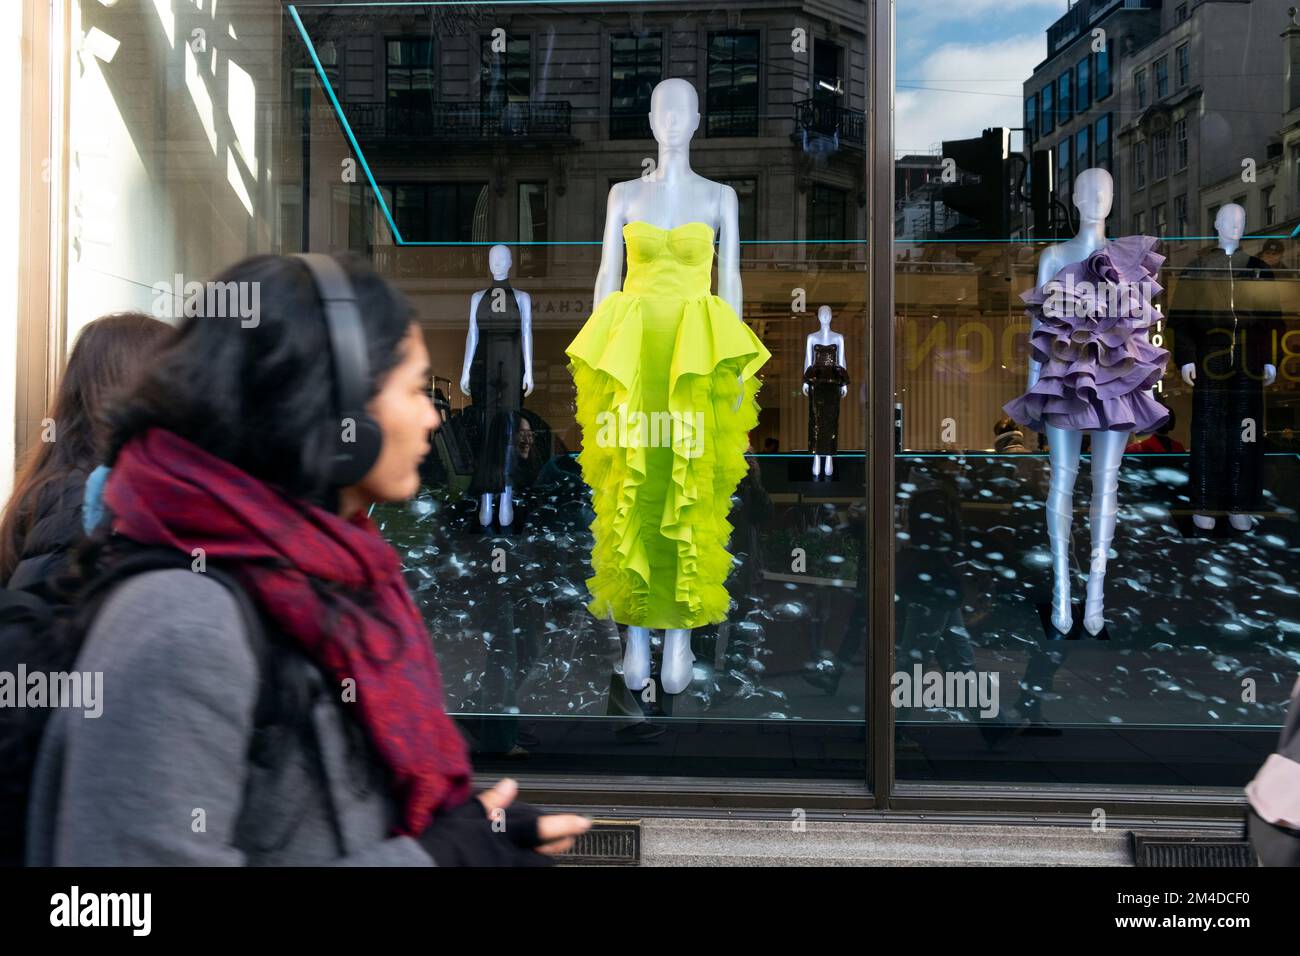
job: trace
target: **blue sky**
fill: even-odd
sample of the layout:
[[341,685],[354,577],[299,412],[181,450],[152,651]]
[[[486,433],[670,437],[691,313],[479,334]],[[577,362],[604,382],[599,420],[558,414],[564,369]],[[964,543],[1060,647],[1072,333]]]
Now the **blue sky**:
[[1022,126],[1023,82],[1046,56],[1046,28],[1068,10],[1068,0],[957,0],[951,3],[936,3],[931,0],[898,0],[896,27],[896,116],[895,145],[898,152],[926,152],[938,148],[941,140],[977,136],[985,126]]

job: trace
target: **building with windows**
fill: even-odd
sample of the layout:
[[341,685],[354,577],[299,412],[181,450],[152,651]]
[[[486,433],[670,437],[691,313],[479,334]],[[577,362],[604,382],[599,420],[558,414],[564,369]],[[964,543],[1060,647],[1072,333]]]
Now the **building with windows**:
[[1148,43],[1157,30],[1160,13],[1160,0],[1081,0],[1047,30],[1047,58],[1037,65],[1024,86],[1024,144],[1027,155],[1040,150],[1051,150],[1054,194],[1063,204],[1054,212],[1059,222],[1074,214],[1070,199],[1073,181],[1080,171],[1095,166],[1109,170],[1116,181],[1117,193],[1111,221],[1122,215],[1120,196],[1125,173],[1115,163],[1123,144],[1118,137],[1126,121],[1122,77],[1133,51]]

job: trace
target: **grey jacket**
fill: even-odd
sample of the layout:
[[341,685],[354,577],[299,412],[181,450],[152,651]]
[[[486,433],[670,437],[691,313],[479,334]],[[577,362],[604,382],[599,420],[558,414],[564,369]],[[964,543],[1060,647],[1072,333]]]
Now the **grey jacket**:
[[248,759],[261,669],[235,598],[222,584],[202,574],[182,569],[144,572],[117,587],[98,614],[78,658],[78,671],[102,672],[102,715],[94,719],[75,709],[55,709],[44,732],[32,785],[28,817],[27,858],[28,865],[307,865],[432,866],[433,858],[414,838],[388,836],[398,811],[386,781],[368,749],[359,763],[343,722],[349,719],[330,693],[320,693],[310,708],[320,760],[310,744],[293,740],[274,767],[257,766]]

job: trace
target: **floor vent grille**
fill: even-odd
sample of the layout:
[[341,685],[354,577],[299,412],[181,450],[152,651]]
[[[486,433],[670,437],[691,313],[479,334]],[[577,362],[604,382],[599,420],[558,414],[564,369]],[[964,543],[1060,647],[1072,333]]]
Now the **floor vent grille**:
[[1257,865],[1255,854],[1248,841],[1243,838],[1231,837],[1148,835],[1134,833],[1135,867],[1253,867]]
[[641,823],[602,821],[596,820],[587,832],[578,837],[572,850],[558,857],[557,861],[563,865],[586,866],[635,866],[640,864],[641,854]]

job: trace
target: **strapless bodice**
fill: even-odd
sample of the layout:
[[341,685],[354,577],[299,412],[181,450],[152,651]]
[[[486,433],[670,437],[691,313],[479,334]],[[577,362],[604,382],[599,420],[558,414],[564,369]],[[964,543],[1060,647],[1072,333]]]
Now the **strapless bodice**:
[[709,295],[714,251],[714,229],[704,222],[690,222],[668,229],[639,220],[625,224],[622,230],[626,248],[627,272],[622,292],[632,295],[662,298],[695,298]]

